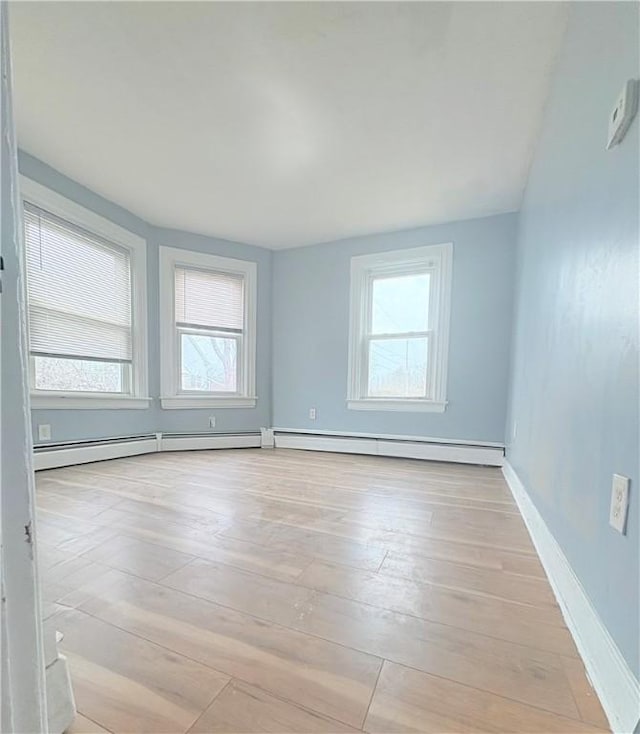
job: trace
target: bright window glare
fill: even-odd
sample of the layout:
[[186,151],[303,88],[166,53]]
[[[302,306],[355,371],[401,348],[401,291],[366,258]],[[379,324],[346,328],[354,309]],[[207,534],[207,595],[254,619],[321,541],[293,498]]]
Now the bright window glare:
[[35,388],[41,390],[80,392],[123,393],[123,367],[121,363],[87,360],[34,356]]
[[199,334],[181,333],[181,390],[186,391],[219,392],[237,393],[237,340],[233,338],[228,338]]
[[427,388],[427,360],[428,344],[426,338],[409,338],[405,339],[372,339],[369,344],[369,366],[368,379],[369,393],[370,397],[401,398],[412,398],[425,397]]
[[430,273],[415,274],[395,277],[374,278],[373,282],[372,303],[372,325],[371,330],[373,334],[419,332],[428,330],[428,314],[430,279]]

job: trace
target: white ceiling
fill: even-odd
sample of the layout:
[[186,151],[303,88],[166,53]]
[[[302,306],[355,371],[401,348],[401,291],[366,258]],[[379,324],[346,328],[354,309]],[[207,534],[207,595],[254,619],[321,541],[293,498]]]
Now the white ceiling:
[[67,175],[154,224],[277,248],[516,210],[520,204],[556,54],[566,23],[566,7],[554,2],[450,3],[20,2],[10,6],[14,65],[14,101],[20,147]]

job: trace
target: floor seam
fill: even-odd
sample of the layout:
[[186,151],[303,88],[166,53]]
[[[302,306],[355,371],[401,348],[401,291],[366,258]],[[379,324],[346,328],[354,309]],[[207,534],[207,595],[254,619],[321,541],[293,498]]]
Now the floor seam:
[[201,712],[186,730],[185,734],[189,734],[192,730],[198,723],[208,711],[213,704],[218,698],[232,683],[234,679],[230,677],[223,687],[219,690],[207,704]]
[[367,707],[365,713],[364,717],[361,724],[361,729],[364,729],[369,713],[374,698],[376,693],[379,682],[386,659],[383,658],[377,675]]

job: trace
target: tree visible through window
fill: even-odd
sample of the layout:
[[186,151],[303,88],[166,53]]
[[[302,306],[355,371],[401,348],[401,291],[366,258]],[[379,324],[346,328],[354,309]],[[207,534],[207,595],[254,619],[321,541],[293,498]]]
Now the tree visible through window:
[[175,315],[179,346],[180,372],[180,390],[184,392],[239,393],[239,369],[244,333],[244,280],[240,275],[183,267],[175,267]]
[[237,340],[200,334],[181,332],[181,388],[186,391],[237,392]]
[[128,250],[26,201],[23,209],[27,267],[27,295],[30,349],[32,364],[32,389],[36,391],[90,393],[130,393],[133,356],[132,335],[132,277],[131,256]]
[[122,364],[97,361],[34,356],[34,386],[36,390],[120,393],[124,391],[123,378],[124,368]]

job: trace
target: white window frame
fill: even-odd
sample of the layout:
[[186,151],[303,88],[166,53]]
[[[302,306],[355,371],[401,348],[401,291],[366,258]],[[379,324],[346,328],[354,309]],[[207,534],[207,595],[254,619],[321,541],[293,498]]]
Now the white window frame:
[[92,392],[36,390],[34,386],[34,359],[30,355],[30,381],[31,407],[35,409],[147,409],[151,401],[148,391],[147,302],[146,240],[42,185],[21,175],[20,180],[20,195],[22,204],[26,201],[127,250],[130,254],[132,287],[132,361],[130,382],[124,385],[130,389],[127,393],[96,393]]
[[[257,266],[255,262],[229,258],[177,248],[160,246],[160,328],[161,364],[161,407],[166,409],[237,408],[254,408],[257,402],[256,391],[256,333],[257,311]],[[180,386],[180,349],[178,341],[179,336],[175,316],[175,270],[178,266],[231,274],[242,277],[244,282],[244,316],[241,358],[238,365],[239,387],[238,392],[233,394],[197,392],[182,392]]]
[[[351,261],[350,318],[347,408],[355,410],[420,412],[444,412],[446,408],[447,370],[449,343],[449,332],[453,243],[440,244],[353,257]],[[426,336],[429,341],[429,356],[427,368],[427,398],[389,398],[369,397],[367,393],[368,373],[368,341],[371,337],[370,330],[372,302],[372,283],[375,278],[426,273],[431,273],[428,331],[417,333],[412,336]]]

